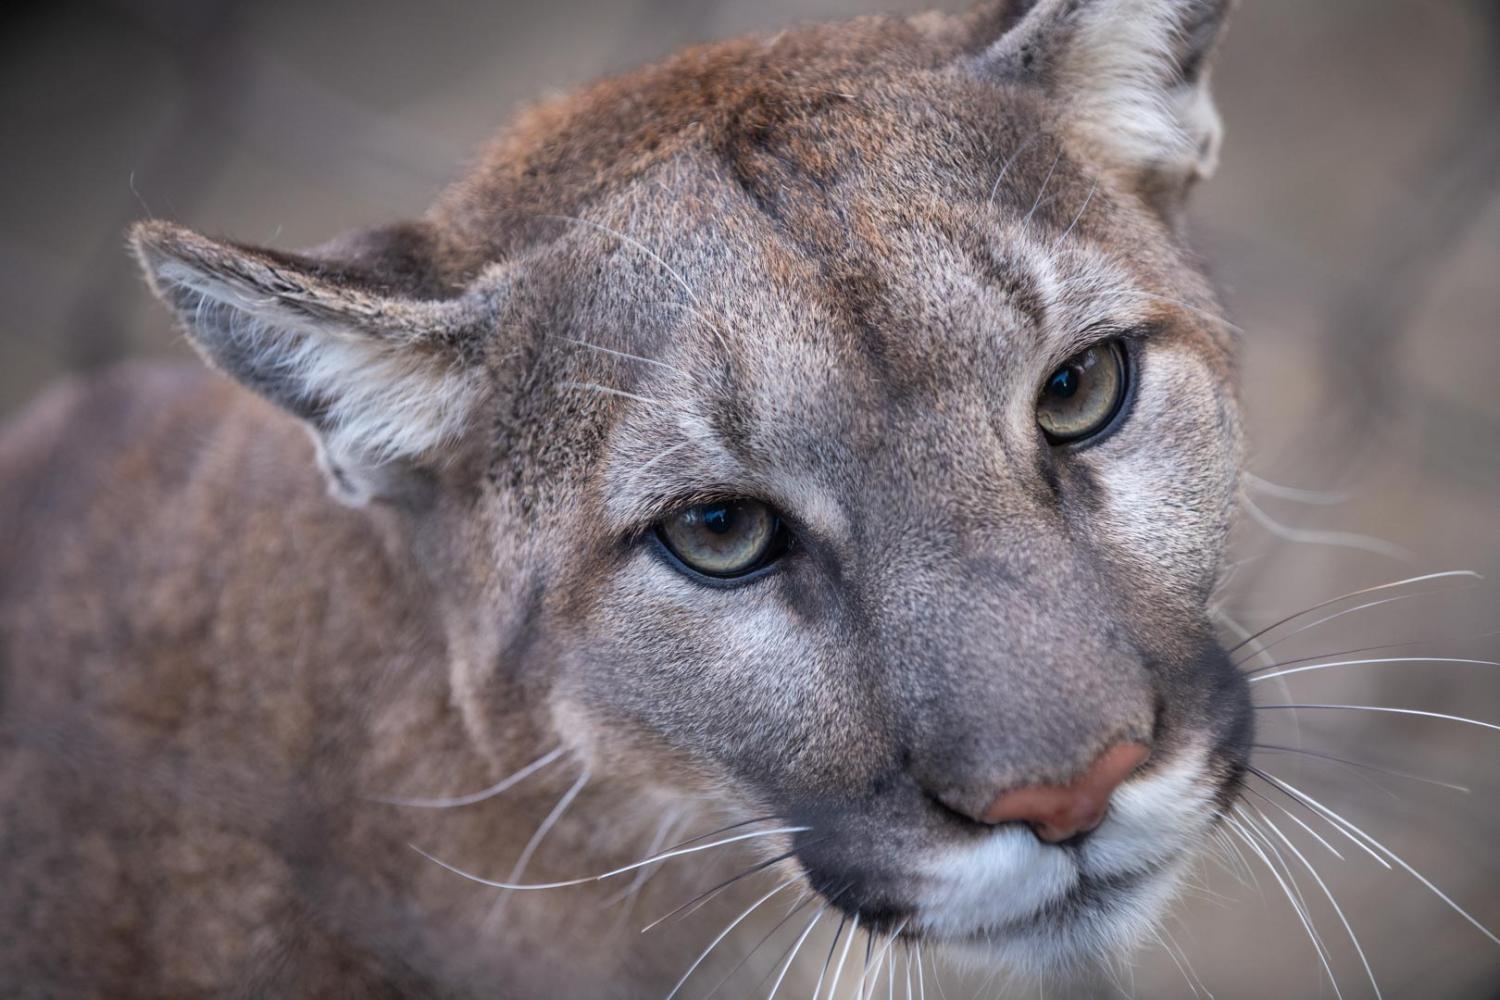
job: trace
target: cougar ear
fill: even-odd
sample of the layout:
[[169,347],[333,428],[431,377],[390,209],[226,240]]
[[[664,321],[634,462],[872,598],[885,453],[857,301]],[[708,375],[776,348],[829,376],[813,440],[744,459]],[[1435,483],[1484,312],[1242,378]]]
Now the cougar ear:
[[463,293],[444,297],[430,263],[431,237],[419,223],[357,233],[302,256],[221,242],[168,223],[149,220],[133,227],[129,239],[155,293],[174,310],[195,347],[211,365],[309,424],[320,444],[320,457],[335,497],[356,506],[395,490],[399,471],[433,461],[461,434],[486,388],[475,347],[497,321],[499,285],[482,281]]
[[1058,101],[1068,137],[1086,147],[1091,158],[1115,170],[1133,175],[1149,195],[1164,197],[1172,208],[1192,182],[1213,174],[1223,130],[1209,93],[1209,66],[1234,0],[1033,0],[1019,0],[1024,12],[979,58],[981,71],[1004,80],[1039,85]]

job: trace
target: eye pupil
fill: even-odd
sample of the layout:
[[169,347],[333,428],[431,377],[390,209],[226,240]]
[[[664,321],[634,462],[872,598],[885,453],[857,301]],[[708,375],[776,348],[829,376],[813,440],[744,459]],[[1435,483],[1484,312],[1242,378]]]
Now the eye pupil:
[[702,514],[702,524],[708,530],[716,534],[722,535],[731,530],[733,519],[730,512],[725,505],[704,507]]
[[1065,399],[1070,398],[1077,393],[1080,382],[1079,374],[1074,367],[1065,367],[1054,373],[1048,380],[1047,389],[1048,394],[1055,397]]

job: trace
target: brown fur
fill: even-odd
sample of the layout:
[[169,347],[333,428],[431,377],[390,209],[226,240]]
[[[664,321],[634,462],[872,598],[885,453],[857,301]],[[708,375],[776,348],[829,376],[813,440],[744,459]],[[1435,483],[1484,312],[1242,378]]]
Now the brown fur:
[[[858,877],[837,905],[887,929],[915,905],[915,861],[989,835],[965,820],[1000,788],[1067,779],[1115,739],[1151,740],[1161,770],[1201,743],[1214,750],[1198,778],[1220,802],[1233,790],[1247,737],[1242,684],[1227,678],[1204,611],[1219,563],[1238,466],[1231,341],[1176,226],[1182,195],[1202,164],[1169,145],[1144,160],[1072,119],[1076,33],[1130,0],[985,6],[965,18],[869,19],[708,46],[528,112],[421,221],[368,231],[299,255],[244,248],[148,221],[132,237],[150,278],[209,361],[254,391],[207,373],[133,367],[53,390],[0,439],[1,856],[0,981],[11,994],[636,996],[665,990],[745,898],[728,892],[675,931],[620,932],[622,906],[662,913],[757,859],[796,848],[784,869],[826,895]],[[726,490],[773,499],[804,534],[785,571],[734,591],[701,587],[667,570],[644,540],[655,517]],[[407,845],[499,880],[582,770],[591,778],[523,875],[526,882],[573,878],[637,860],[676,809],[679,836],[770,813],[815,832],[666,863],[638,902],[598,908],[622,883],[504,897],[431,864]],[[1088,451],[1050,452],[1031,423],[1038,381],[1105,327],[1136,338],[1143,416]],[[497,798],[456,810],[405,809],[375,800],[480,790],[560,744],[568,758]],[[1216,29],[1225,5],[1163,0],[1154,6]],[[1163,87],[1197,88],[1198,50]]]

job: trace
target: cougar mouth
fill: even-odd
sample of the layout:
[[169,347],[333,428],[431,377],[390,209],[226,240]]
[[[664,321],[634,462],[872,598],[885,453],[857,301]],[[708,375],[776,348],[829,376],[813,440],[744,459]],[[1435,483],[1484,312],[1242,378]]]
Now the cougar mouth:
[[1121,787],[1106,819],[1086,837],[1064,844],[1045,843],[1021,824],[1004,824],[958,843],[926,850],[904,875],[837,876],[808,867],[809,879],[831,906],[873,933],[929,943],[978,965],[1001,965],[1041,975],[1075,970],[1101,955],[1126,949],[1146,934],[1175,892],[1184,868],[1218,817],[1219,782],[1210,776],[1207,753],[1191,749],[1174,754],[1174,759]]

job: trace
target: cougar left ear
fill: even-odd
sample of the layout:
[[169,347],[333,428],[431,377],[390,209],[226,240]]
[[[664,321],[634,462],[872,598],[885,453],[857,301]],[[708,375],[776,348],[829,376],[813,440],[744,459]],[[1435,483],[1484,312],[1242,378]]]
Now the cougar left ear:
[[135,225],[129,239],[155,293],[175,311],[191,341],[208,363],[307,423],[320,443],[320,457],[334,496],[355,506],[398,490],[399,472],[436,462],[464,431],[487,387],[477,345],[496,325],[502,290],[497,282],[483,280],[453,292],[442,288],[431,264],[429,237],[420,223],[361,232],[305,254],[290,254],[215,240],[171,224],[153,221]]
[[1194,181],[1211,176],[1216,166],[1223,128],[1209,93],[1209,66],[1234,0],[1035,0],[1013,26],[978,57],[978,70],[997,79],[1039,85],[1057,99],[1067,138],[1084,146],[1091,161],[1132,176],[1144,191],[1171,210]]

